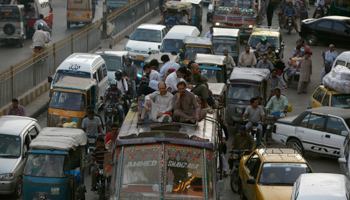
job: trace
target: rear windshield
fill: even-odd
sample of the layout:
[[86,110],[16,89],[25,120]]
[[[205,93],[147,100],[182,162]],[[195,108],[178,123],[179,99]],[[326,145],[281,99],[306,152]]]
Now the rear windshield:
[[161,35],[161,31],[157,30],[144,29],[138,28],[133,33],[130,38],[130,40],[134,40],[141,41],[150,42],[161,43],[161,39],[162,39]]
[[99,55],[103,58],[106,63],[108,71],[113,71],[122,70],[122,58],[120,57],[106,55],[102,54],[103,55]]
[[161,51],[162,52],[168,52],[170,53],[174,51],[177,53],[180,53],[180,49],[182,48],[183,44],[183,40],[179,39],[164,39],[162,44]]
[[241,100],[249,100],[254,97],[257,97],[259,94],[259,88],[258,86],[248,85],[235,84],[231,84],[231,86],[229,90],[229,94],[228,98],[230,99]]
[[53,81],[53,85],[54,84],[60,80],[64,77],[67,76],[83,78],[91,78],[91,74],[88,72],[77,71],[69,70],[58,70]]
[[20,20],[20,15],[19,11],[17,7],[0,7],[0,22],[19,22]]

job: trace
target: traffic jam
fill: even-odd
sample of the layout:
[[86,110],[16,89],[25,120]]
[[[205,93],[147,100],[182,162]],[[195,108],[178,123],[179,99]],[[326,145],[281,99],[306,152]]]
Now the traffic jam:
[[[157,12],[149,23],[139,23],[117,48],[101,48],[91,52],[74,52],[64,59],[47,79],[47,88],[45,110],[34,117],[30,103],[22,106],[20,96],[13,96],[6,109],[6,114],[0,117],[0,199],[49,200],[119,199],[123,200],[156,199],[199,199],[286,200],[332,200],[349,199],[350,148],[350,52],[345,48],[350,42],[350,23],[349,0],[186,0],[177,1],[159,0],[159,6],[152,12]],[[23,47],[26,41],[31,40],[30,51],[43,63],[50,59],[48,50],[54,37],[54,0],[0,0],[0,52],[6,52],[5,48]],[[120,0],[67,0],[65,20],[61,19],[65,29],[73,30],[94,24],[98,7],[105,7],[109,15],[137,2]]]

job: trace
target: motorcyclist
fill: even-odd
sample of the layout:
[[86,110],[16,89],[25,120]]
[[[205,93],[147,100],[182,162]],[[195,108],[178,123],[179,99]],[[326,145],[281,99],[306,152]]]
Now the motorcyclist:
[[126,66],[126,67],[123,68],[122,72],[125,77],[125,78],[128,82],[128,85],[130,88],[129,92],[133,92],[132,93],[135,99],[137,95],[136,87],[137,73],[137,69],[135,65],[132,65],[132,61],[131,58],[126,58],[125,62]]
[[33,43],[31,47],[31,48],[40,50],[44,49],[49,42],[50,40],[49,33],[45,31],[43,31],[44,26],[43,24],[39,24],[37,27],[38,30],[36,31],[32,37]]
[[[249,130],[252,126],[253,123],[258,123],[259,134],[257,143],[260,144],[261,142],[263,131],[263,127],[265,119],[265,113],[262,107],[258,105],[258,101],[257,98],[251,98],[250,102],[251,104],[251,105],[247,107],[242,118],[244,122],[245,121],[247,116],[248,118],[248,123],[246,124],[246,128]],[[259,123],[260,121],[261,123],[261,124]]]
[[43,30],[46,30],[50,32],[51,31],[47,24],[43,19],[44,18],[43,14],[40,14],[39,17],[39,19],[35,22],[33,27],[36,32],[38,29],[38,25],[40,24],[45,27],[44,28]]
[[122,100],[124,101],[123,107],[124,111],[125,116],[129,110],[128,105],[126,102],[127,100],[130,101],[130,97],[127,95],[128,91],[128,85],[126,79],[123,77],[122,72],[121,70],[117,70],[115,73],[115,77],[117,86],[120,91],[121,89],[121,92],[123,96]]
[[[109,104],[115,105],[115,107],[118,111],[119,117],[119,123],[122,124],[124,116],[124,113],[122,105],[124,104],[123,100],[122,99],[122,94],[120,90],[120,89],[117,88],[116,81],[114,80],[112,80],[110,84],[110,86],[106,91],[104,96],[103,103],[106,104],[106,102]],[[105,122],[107,119],[106,112],[105,112],[104,116]],[[107,104],[104,109],[106,110],[107,108]]]
[[260,56],[268,52],[268,48],[270,45],[271,44],[267,43],[267,39],[264,35],[261,39],[261,41],[257,44],[256,49],[256,51],[259,55]]
[[[271,114],[275,114],[280,116],[278,117],[283,117],[287,112],[287,111],[289,104],[287,98],[283,95],[281,95],[281,91],[278,87],[274,89],[274,97],[273,95],[267,104],[266,108],[271,111],[270,112]],[[282,112],[284,114],[281,116]]]
[[[104,154],[107,150],[105,147],[104,141],[103,137],[99,136],[97,139],[97,145],[94,149],[91,156],[91,162],[88,164],[91,165],[94,163],[95,163],[98,165],[103,165],[104,163]],[[98,171],[98,167],[96,166],[92,166],[91,169],[91,191],[96,191],[97,189],[97,175],[96,171]]]
[[295,20],[295,16],[297,15],[297,11],[295,7],[292,2],[289,2],[287,7],[285,8],[284,13],[285,20],[284,23],[285,27],[287,27],[287,22],[289,17],[292,17],[293,23],[295,27],[297,33],[298,33],[298,29],[297,24]]

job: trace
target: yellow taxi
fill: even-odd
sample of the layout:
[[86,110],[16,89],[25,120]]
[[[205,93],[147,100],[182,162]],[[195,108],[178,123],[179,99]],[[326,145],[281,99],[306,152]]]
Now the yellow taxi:
[[345,94],[337,92],[337,91],[325,88],[323,85],[320,85],[313,93],[309,102],[309,108],[314,108],[324,106],[336,107],[350,109],[350,94]]
[[280,29],[279,27],[259,26],[254,26],[253,29],[252,34],[251,34],[249,39],[248,44],[251,48],[252,51],[256,50],[256,48],[257,44],[261,42],[261,37],[266,37],[267,41],[267,43],[271,46],[275,47],[275,51],[277,59],[282,59],[284,54],[284,42],[282,39],[282,34],[280,33]]
[[255,150],[249,155],[243,156],[240,162],[239,173],[240,182],[239,187],[240,199],[259,200],[290,200],[294,183],[301,174],[308,173],[313,173],[312,169],[300,153],[296,150],[289,148],[260,148]]

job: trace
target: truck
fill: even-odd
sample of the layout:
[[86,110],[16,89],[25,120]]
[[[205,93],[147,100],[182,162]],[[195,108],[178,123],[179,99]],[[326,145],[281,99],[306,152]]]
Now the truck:
[[88,24],[92,23],[95,15],[95,3],[93,3],[93,0],[82,0],[78,1],[74,0],[67,0],[67,29],[69,29],[72,23],[73,24],[77,25],[82,24]]
[[258,16],[259,16],[261,0],[214,0],[214,9],[212,18],[212,22],[214,27],[221,27],[236,28],[240,29],[240,37],[248,38],[252,31],[254,25],[258,25]]

